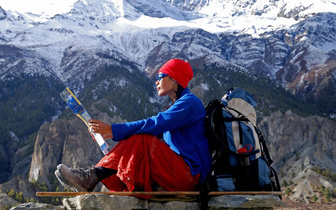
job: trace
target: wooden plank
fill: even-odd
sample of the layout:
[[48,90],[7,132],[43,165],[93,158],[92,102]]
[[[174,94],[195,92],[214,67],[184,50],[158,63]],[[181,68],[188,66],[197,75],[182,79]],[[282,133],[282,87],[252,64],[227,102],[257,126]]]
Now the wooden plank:
[[[200,195],[200,192],[196,191],[175,191],[153,192],[146,192],[137,191],[133,192],[36,192],[36,196],[76,196],[83,195],[98,194],[117,195],[126,196],[147,195],[154,195],[152,196],[159,195],[192,195],[196,196]],[[282,191],[237,191],[227,192],[217,191],[208,192],[210,196],[229,195],[282,195]]]

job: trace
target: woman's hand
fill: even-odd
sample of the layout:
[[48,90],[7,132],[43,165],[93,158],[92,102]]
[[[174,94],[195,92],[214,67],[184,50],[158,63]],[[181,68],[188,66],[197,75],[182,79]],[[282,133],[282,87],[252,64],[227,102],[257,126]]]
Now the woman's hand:
[[112,130],[111,125],[103,122],[99,120],[92,119],[89,121],[89,125],[94,133],[100,133],[104,139],[107,138],[113,138]]

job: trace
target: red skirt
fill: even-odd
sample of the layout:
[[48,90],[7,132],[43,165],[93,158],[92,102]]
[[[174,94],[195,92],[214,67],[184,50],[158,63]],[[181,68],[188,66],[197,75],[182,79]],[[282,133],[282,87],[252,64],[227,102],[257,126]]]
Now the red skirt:
[[129,139],[120,141],[108,154],[101,159],[97,166],[113,169],[118,171],[116,175],[110,176],[102,181],[105,186],[111,191],[153,191],[152,186],[154,182],[168,191],[189,191],[194,190],[199,181],[199,174],[193,176],[188,165],[183,158],[170,149],[168,145],[153,135],[145,134],[140,134],[131,136]]

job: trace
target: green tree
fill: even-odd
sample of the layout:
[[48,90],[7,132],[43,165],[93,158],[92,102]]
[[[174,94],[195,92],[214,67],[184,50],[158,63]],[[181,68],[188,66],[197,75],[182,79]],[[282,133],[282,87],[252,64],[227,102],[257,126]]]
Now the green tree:
[[12,188],[10,192],[9,191],[8,196],[9,196],[14,198],[15,196],[15,192],[13,188]]
[[321,168],[317,166],[316,165],[315,171],[319,174],[321,174]]
[[324,195],[326,201],[329,202],[331,201],[331,194],[329,190],[329,188],[325,188]]
[[324,193],[325,189],[324,185],[321,184],[320,187],[319,187],[321,192]]
[[16,200],[22,203],[24,202],[23,192],[18,192],[20,193],[16,193],[15,197],[15,201]]
[[331,177],[331,173],[329,169],[326,169],[325,171],[325,175],[328,179],[329,178]]
[[294,160],[299,160],[299,155],[297,151],[295,151],[295,152],[296,159]]
[[282,186],[287,187],[288,185],[287,181],[285,180],[283,180],[282,185]]
[[295,176],[294,170],[291,175],[292,180]]
[[292,192],[291,189],[287,186],[285,190],[285,195],[288,195]]
[[316,203],[318,199],[318,198],[315,193],[312,198],[313,202]]

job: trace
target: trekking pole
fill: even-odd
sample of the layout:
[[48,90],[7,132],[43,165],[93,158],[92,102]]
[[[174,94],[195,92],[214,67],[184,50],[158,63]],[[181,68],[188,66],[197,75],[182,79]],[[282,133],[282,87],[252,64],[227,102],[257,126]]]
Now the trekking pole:
[[[36,192],[36,196],[42,197],[43,196],[70,196],[91,195],[101,194],[112,195],[129,196],[144,195],[153,195],[151,196],[158,195],[192,195],[196,196],[200,195],[200,191],[175,191],[153,192],[148,192],[136,191],[134,192]],[[228,192],[218,191],[212,191],[207,194],[212,196],[229,195],[282,195],[282,191],[232,191]]]

